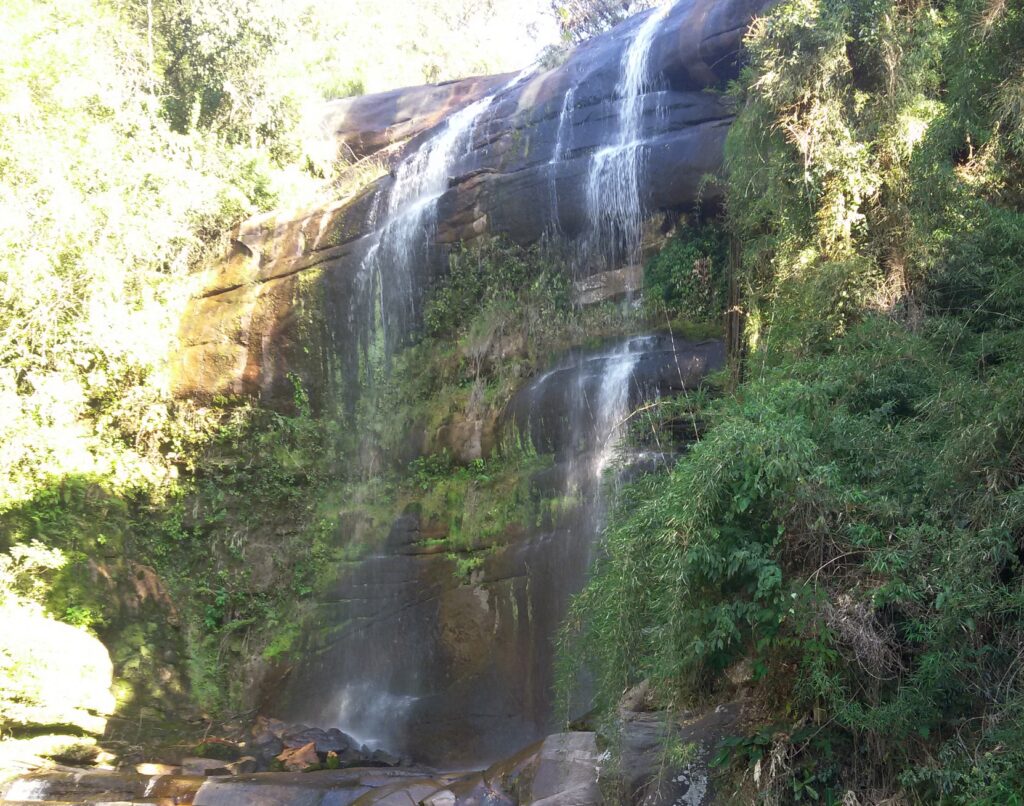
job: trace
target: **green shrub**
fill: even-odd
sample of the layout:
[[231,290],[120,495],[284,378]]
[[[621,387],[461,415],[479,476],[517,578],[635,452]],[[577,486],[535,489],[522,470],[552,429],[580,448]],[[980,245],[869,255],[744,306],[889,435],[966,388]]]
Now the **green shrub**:
[[723,314],[727,297],[727,277],[728,245],[727,234],[721,222],[711,221],[682,227],[654,258],[644,266],[644,302],[658,314],[665,310],[681,313],[693,322],[717,319]]

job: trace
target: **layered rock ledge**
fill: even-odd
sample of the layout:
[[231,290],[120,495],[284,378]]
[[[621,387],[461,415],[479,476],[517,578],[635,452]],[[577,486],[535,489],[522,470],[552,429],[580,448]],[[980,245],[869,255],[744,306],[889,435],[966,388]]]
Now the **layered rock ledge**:
[[[509,87],[507,76],[495,76],[333,102],[324,110],[321,128],[340,150],[364,157],[410,137],[395,160],[421,146],[454,111],[502,86],[474,128],[470,146],[451,168],[448,189],[438,201],[433,251],[414,267],[412,310],[446,268],[448,246],[486,234],[503,235],[522,245],[550,236],[570,243],[588,227],[587,183],[594,154],[614,141],[623,108],[617,90],[623,51],[647,16],[642,14],[576,48],[561,65]],[[288,405],[294,387],[290,375],[298,377],[318,402],[331,379],[351,373],[360,336],[350,302],[357,293],[357,277],[394,176],[386,174],[354,197],[303,210],[278,212],[245,221],[234,230],[229,252],[198,280],[201,290],[185,314],[174,374],[175,394],[200,399],[221,395],[248,395],[270,405]],[[651,42],[649,65],[654,80],[642,98],[640,202],[648,217],[659,220],[700,205],[716,205],[719,191],[706,180],[722,168],[724,138],[734,115],[720,89],[736,74],[736,57],[750,19],[769,3],[764,0],[681,0],[670,9]],[[625,270],[581,291],[581,302],[602,299],[601,288],[635,288],[636,267],[619,267]],[[566,270],[585,277],[593,267],[566,264]]]

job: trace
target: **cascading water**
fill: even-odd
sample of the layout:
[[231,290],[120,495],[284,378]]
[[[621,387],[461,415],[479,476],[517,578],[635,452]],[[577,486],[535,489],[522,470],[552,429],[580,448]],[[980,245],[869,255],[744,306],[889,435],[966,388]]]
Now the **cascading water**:
[[564,160],[568,151],[571,147],[572,136],[573,114],[575,99],[576,89],[573,85],[566,90],[559,116],[554,148],[548,164],[550,203],[552,214],[552,228],[557,234],[560,230],[557,185],[557,175],[559,163]]
[[[567,610],[569,598],[583,586],[608,503],[603,491],[630,408],[646,397],[687,388],[722,360],[718,348],[687,344],[682,351],[669,335],[630,338],[600,351],[577,351],[519,389],[504,411],[504,427],[528,439],[552,464],[528,477],[529,494],[558,505],[534,522],[516,524],[500,541],[485,546],[470,580],[455,578],[451,547],[431,546],[431,524],[413,504],[393,524],[385,544],[368,557],[340,569],[332,591],[319,602],[318,628],[306,657],[290,678],[278,715],[341,728],[362,741],[430,763],[473,764],[500,757],[552,728],[553,639]],[[362,331],[382,337],[386,351],[398,347],[417,323],[425,284],[418,275],[434,256],[438,204],[454,174],[472,171],[475,130],[495,101],[492,95],[450,116],[445,126],[398,165],[383,214],[361,262],[349,311],[366,322]],[[639,198],[645,94],[649,86],[648,50],[670,4],[651,12],[633,31],[621,57],[616,93],[621,107],[609,144],[590,155],[586,185],[590,227],[583,235],[586,250],[606,267],[638,258],[643,207]],[[576,87],[568,88],[562,100],[549,168],[549,191],[557,202],[558,164],[582,147],[575,139]],[[495,95],[524,79],[523,73]]]
[[[554,450],[560,461],[559,483],[563,497],[579,502],[575,521],[564,537],[565,544],[561,549],[566,588],[575,591],[581,587],[592,558],[592,548],[605,520],[607,499],[603,493],[605,472],[613,465],[633,398],[644,393],[656,393],[657,389],[646,389],[635,373],[639,360],[654,347],[657,338],[648,336],[629,339],[607,350],[575,357],[530,384],[526,397],[512,403],[520,427],[534,433],[533,424],[541,413],[541,429],[530,436]],[[549,396],[560,394],[559,387],[564,389],[564,409],[556,408]],[[557,419],[543,418],[545,412],[554,412]]]
[[644,211],[640,195],[640,180],[643,152],[642,128],[645,94],[651,83],[648,65],[651,44],[660,24],[672,7],[673,2],[667,2],[652,11],[638,28],[623,55],[616,93],[621,105],[616,136],[612,143],[599,149],[592,155],[586,189],[587,207],[590,230],[583,245],[584,259],[600,268],[612,268],[636,263],[639,259]]
[[350,310],[350,318],[364,317],[363,333],[372,333],[378,316],[386,351],[393,351],[417,324],[423,289],[415,276],[416,267],[428,264],[434,246],[437,218],[437,203],[448,188],[448,183],[458,162],[470,149],[477,123],[498,96],[526,79],[533,71],[528,67],[495,93],[474,102],[449,116],[440,132],[423,143],[397,166],[388,199],[384,222],[375,232],[357,273],[356,290]]

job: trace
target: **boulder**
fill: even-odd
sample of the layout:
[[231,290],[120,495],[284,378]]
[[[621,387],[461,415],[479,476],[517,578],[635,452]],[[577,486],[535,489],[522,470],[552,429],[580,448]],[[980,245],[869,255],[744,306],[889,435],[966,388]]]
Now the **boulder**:
[[532,806],[598,806],[604,802],[599,783],[601,756],[597,746],[596,734],[588,731],[549,735],[541,745],[536,769],[530,790],[529,798],[524,798],[523,803]]
[[398,767],[401,763],[401,759],[391,754],[384,750],[378,749],[369,754],[367,761],[367,766]]
[[302,747],[310,743],[314,745],[316,752],[321,755],[325,755],[330,752],[342,753],[351,748],[359,748],[358,743],[351,737],[336,728],[326,730],[318,728],[308,728],[302,725],[300,730],[283,732],[281,739],[284,747],[292,749]]
[[278,755],[277,759],[286,770],[295,771],[301,771],[320,763],[320,759],[314,742],[308,742],[307,744],[294,748],[288,748]]
[[226,762],[222,759],[218,759],[198,757],[186,757],[182,759],[181,767],[185,775],[195,775],[199,776],[218,775],[226,775],[231,774]]
[[[635,711],[627,705],[620,707],[620,765],[623,787],[629,806],[705,806],[715,801],[709,764],[722,739],[735,730],[742,713],[741,703],[725,703],[705,712],[674,714],[668,712],[644,710],[646,705]],[[677,765],[665,764],[665,741],[671,741],[689,750],[687,763]]]
[[254,737],[246,745],[246,750],[249,753],[264,765],[268,763],[285,749],[285,745],[279,736],[267,730]]
[[254,756],[244,756],[239,759],[226,765],[227,770],[233,775],[247,774],[256,772],[261,767],[259,762]]

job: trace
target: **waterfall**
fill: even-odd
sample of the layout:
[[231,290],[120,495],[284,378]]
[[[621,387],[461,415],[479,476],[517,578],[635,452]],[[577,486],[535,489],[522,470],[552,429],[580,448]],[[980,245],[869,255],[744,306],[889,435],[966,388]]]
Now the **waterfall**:
[[625,340],[611,349],[580,361],[571,371],[576,375],[568,438],[572,453],[567,463],[567,470],[563,483],[564,493],[580,501],[580,515],[571,540],[572,559],[568,564],[574,571],[575,578],[567,579],[573,591],[582,587],[593,558],[593,550],[606,521],[609,499],[606,493],[606,485],[618,486],[613,469],[621,448],[634,390],[642,391],[643,384],[636,377],[637,363],[655,341],[654,337],[645,336]]
[[395,171],[383,223],[373,234],[371,242],[357,272],[357,289],[350,312],[350,317],[365,316],[364,332],[373,332],[378,309],[385,347],[389,353],[402,342],[416,325],[420,311],[422,284],[417,282],[415,270],[429,261],[437,224],[437,203],[447,190],[449,181],[459,160],[470,152],[477,123],[498,96],[527,79],[534,72],[532,65],[493,93],[468,105],[449,116],[440,131],[403,159]]
[[550,205],[552,213],[552,231],[558,234],[561,230],[559,218],[557,185],[558,165],[564,158],[571,145],[572,135],[572,117],[575,99],[576,87],[572,86],[566,90],[559,116],[554,148],[548,164],[548,169],[550,196]]
[[637,29],[622,58],[616,94],[621,104],[615,140],[592,154],[586,189],[586,202],[590,231],[584,247],[586,259],[604,268],[612,268],[635,263],[639,260],[644,210],[640,198],[639,180],[642,167],[642,150],[641,127],[644,110],[644,97],[651,84],[648,67],[650,47],[659,25],[672,7],[673,3],[667,2],[655,9]]
[[637,363],[652,342],[652,337],[645,336],[628,339],[610,350],[579,359],[575,367],[569,368],[576,376],[569,414],[568,431],[565,438],[573,453],[566,483],[566,492],[576,494],[583,492],[598,494],[604,470],[611,464],[623,433],[624,422],[629,412],[631,386],[636,386],[634,375]]
[[[509,522],[479,546],[445,546],[417,501],[409,502],[374,555],[340,567],[332,588],[318,602],[318,630],[306,659],[292,673],[280,700],[288,718],[335,725],[368,745],[432,763],[475,763],[492,760],[551,730],[555,637],[573,596],[584,586],[610,501],[606,483],[622,475],[617,461],[631,408],[644,399],[686,388],[715,362],[705,347],[689,345],[681,353],[670,334],[625,338],[603,348],[571,351],[538,375],[520,383],[493,427],[513,439],[526,438],[537,454],[521,493],[545,507],[527,520]],[[475,166],[474,138],[497,97],[527,77],[524,72],[493,94],[454,113],[396,167],[390,189],[375,200],[373,231],[356,273],[356,290],[346,302],[361,339],[375,338],[387,354],[401,345],[420,320],[423,293],[436,258],[438,206],[453,176],[467,173]],[[571,155],[583,158],[586,223],[577,241],[593,267],[617,267],[638,260],[644,211],[639,187],[643,164],[642,126],[650,83],[649,49],[671,2],[632,23],[618,61],[617,112],[600,147],[588,154],[595,128],[578,137],[585,116],[575,106],[589,90],[571,85],[545,112],[558,115],[546,176],[554,217],[551,230],[567,239],[579,230],[577,209],[559,227],[559,177],[578,182],[583,171],[559,173]],[[476,563],[470,576],[455,577],[454,565],[469,555]]]

